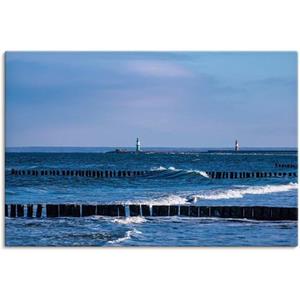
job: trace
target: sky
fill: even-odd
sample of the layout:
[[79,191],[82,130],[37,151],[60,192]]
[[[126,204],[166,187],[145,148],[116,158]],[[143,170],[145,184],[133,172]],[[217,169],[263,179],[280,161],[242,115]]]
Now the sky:
[[6,52],[5,59],[6,147],[42,146],[115,147],[123,147],[134,146],[137,136],[141,139],[142,147],[233,147],[236,138],[242,147],[297,147],[297,52]]

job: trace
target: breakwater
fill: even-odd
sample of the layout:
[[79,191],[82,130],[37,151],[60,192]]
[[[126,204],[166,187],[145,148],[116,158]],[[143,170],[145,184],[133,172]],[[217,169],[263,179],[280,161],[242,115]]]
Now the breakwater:
[[[135,177],[140,176],[151,175],[155,174],[160,171],[155,170],[151,171],[139,170],[79,170],[57,169],[45,169],[41,170],[35,169],[11,169],[11,175],[18,176],[57,176],[80,177],[107,178],[118,177]],[[297,172],[281,172],[253,171],[243,171],[239,172],[231,171],[208,171],[204,173],[206,173],[209,178],[214,179],[230,179],[253,178],[262,178],[285,177],[297,177]]]
[[278,221],[283,220],[292,220],[294,221],[298,219],[298,209],[295,207],[280,207],[258,206],[201,206],[179,205],[159,205],[131,204],[127,205],[119,204],[114,205],[112,204],[105,205],[101,204],[29,204],[25,205],[21,204],[5,204],[5,216],[13,218],[19,217],[36,218],[40,218],[45,217],[49,218],[68,217],[81,217],[98,216],[121,217],[135,217],[139,216],[146,217],[170,217],[174,216],[183,217],[208,218],[223,218],[242,219]]
[[297,172],[264,172],[260,171],[252,172],[245,172],[247,171],[241,172],[220,172],[222,171],[215,172],[207,171],[209,172],[205,172],[208,174],[209,178],[216,179],[222,179],[227,178],[231,179],[252,178],[261,178],[286,177],[297,177]]
[[293,168],[297,169],[298,167],[298,165],[297,164],[289,163],[275,163],[275,167],[278,168]]
[[146,171],[134,170],[79,170],[57,169],[44,169],[40,170],[36,169],[11,169],[11,175],[20,176],[59,176],[92,177],[98,178],[117,177],[129,177],[142,176],[146,174]]

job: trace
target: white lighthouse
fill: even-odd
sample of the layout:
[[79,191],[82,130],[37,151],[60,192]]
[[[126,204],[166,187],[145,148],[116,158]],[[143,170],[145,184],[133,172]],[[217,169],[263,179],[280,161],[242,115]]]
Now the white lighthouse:
[[141,144],[139,138],[137,138],[136,141],[136,152],[140,152],[141,150]]
[[239,151],[240,147],[238,143],[238,140],[236,140],[235,143],[235,151]]

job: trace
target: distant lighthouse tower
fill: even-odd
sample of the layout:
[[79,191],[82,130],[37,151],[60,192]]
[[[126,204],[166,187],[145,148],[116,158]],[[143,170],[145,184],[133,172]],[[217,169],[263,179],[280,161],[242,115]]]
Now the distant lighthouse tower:
[[141,144],[139,138],[137,138],[136,141],[136,152],[140,152],[141,150]]
[[236,140],[235,143],[235,151],[239,151],[240,147],[238,143],[238,140]]

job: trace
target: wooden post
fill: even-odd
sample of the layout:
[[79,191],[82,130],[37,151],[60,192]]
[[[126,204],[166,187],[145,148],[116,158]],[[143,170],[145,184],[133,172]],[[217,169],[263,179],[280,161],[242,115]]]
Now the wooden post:
[[11,204],[10,207],[10,217],[15,218],[16,216],[16,205],[15,204]]
[[33,205],[31,204],[27,204],[27,216],[28,218],[32,218],[33,216]]
[[42,214],[42,208],[43,208],[41,204],[38,204],[37,207],[36,212],[36,216],[37,218],[41,218]]
[[208,207],[200,206],[199,211],[199,217],[209,217],[209,212]]
[[197,206],[191,206],[190,209],[190,217],[199,217],[199,207]]
[[223,208],[221,207],[216,207],[218,206],[214,207],[215,206],[211,207],[211,217],[223,217]]
[[130,216],[132,217],[133,216],[140,216],[141,214],[140,205],[129,205]]
[[82,215],[83,217],[87,216],[91,216],[96,215],[96,206],[94,205],[89,205],[83,204],[82,207]]
[[150,216],[150,209],[149,205],[141,205],[142,212],[142,216],[146,217]]
[[123,205],[117,205],[118,209],[118,216],[121,217],[125,217],[126,215],[125,210],[125,206]]
[[165,205],[153,205],[152,208],[152,216],[168,216],[169,214],[169,206]]
[[46,213],[48,218],[52,218],[60,216],[59,215],[59,205],[55,204],[47,204],[46,207]]
[[189,206],[180,206],[180,216],[189,216]]
[[179,208],[177,205],[171,205],[169,209],[169,215],[172,216],[178,216]]
[[24,217],[24,205],[20,204],[17,204],[17,217]]

